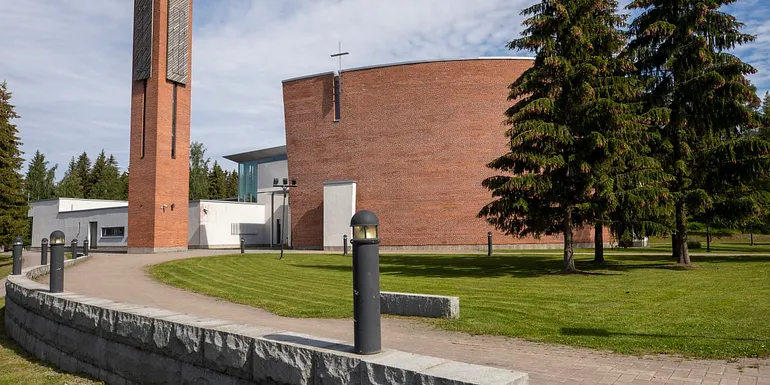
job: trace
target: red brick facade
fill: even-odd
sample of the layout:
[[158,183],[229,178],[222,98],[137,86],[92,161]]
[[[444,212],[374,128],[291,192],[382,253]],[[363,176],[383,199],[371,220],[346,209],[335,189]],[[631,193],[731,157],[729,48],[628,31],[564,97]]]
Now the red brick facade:
[[[504,112],[512,103],[508,100],[508,85],[533,64],[530,59],[479,59],[406,64],[346,71],[342,72],[341,120],[334,123],[333,78],[332,73],[283,82],[283,86],[289,174],[297,179],[299,187],[291,191],[293,246],[300,248],[318,248],[323,246],[323,181],[352,180],[357,182],[357,210],[368,209],[379,215],[382,246],[433,246],[486,245],[488,231],[492,231],[495,245],[532,244],[561,244],[561,238],[549,237],[520,239],[500,233],[476,216],[480,209],[492,199],[490,192],[481,186],[481,180],[495,173],[485,165],[506,151]],[[586,229],[575,233],[575,242],[592,243],[592,231]]]
[[[176,129],[176,144],[175,159],[171,158],[173,106],[173,83],[166,79],[166,64],[168,17],[168,0],[154,0],[152,50],[152,76],[147,80],[145,101],[144,81],[134,81],[132,86],[130,152],[130,174],[128,217],[128,246],[130,251],[147,252],[174,249],[186,249],[188,245],[189,157],[190,127],[191,79],[186,85],[177,84]],[[142,157],[142,131],[143,119],[145,127],[145,149]],[[189,79],[191,78],[191,52],[188,57]],[[192,21],[192,1],[190,1],[189,20]],[[191,32],[188,36],[188,47],[192,47]]]

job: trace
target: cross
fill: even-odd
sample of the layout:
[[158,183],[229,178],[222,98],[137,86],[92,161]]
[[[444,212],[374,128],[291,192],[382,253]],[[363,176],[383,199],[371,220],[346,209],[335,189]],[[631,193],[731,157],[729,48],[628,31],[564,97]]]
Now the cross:
[[330,57],[338,57],[339,59],[339,73],[341,73],[342,63],[342,56],[347,55],[350,53],[348,52],[342,52],[341,47],[341,41],[337,43],[339,43],[339,49],[338,53],[330,55],[332,56]]

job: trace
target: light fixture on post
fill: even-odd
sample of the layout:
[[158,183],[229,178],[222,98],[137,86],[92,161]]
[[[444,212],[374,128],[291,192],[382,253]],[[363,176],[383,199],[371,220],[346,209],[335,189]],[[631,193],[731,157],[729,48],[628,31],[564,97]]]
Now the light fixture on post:
[[284,252],[285,238],[284,236],[286,224],[286,203],[287,193],[289,189],[293,187],[297,187],[297,182],[295,178],[291,178],[291,182],[288,177],[282,178],[283,183],[279,183],[279,178],[273,178],[273,187],[281,187],[283,191],[282,219],[282,224],[280,229],[281,249],[281,254],[279,259],[282,260],[284,259]]
[[354,329],[354,354],[374,354],[381,351],[380,291],[379,262],[379,236],[378,232],[379,220],[373,212],[367,210],[363,210],[356,213],[351,219],[351,226],[353,231],[352,244]]

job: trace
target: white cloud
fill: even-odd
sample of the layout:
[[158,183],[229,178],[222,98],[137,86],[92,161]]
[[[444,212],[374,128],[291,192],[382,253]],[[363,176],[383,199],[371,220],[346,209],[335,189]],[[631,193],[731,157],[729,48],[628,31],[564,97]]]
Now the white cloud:
[[[225,154],[284,144],[281,79],[337,69],[337,61],[328,56],[337,49],[338,40],[342,40],[343,50],[352,53],[343,59],[345,68],[398,61],[513,54],[505,50],[506,41],[519,36],[522,9],[535,0],[283,0],[194,0],[192,139],[204,142],[212,159],[222,160],[228,169],[234,164],[220,158]],[[28,0],[0,2],[0,78],[7,79],[20,115],[19,125],[27,157],[39,149],[60,166],[60,176],[70,157],[86,151],[93,157],[103,148],[116,156],[124,169],[128,162],[129,118],[133,0]],[[759,41],[740,53],[762,72],[752,79],[763,89],[770,88],[767,41],[770,25],[764,20],[746,21],[753,33],[763,33]],[[748,0],[738,11],[750,13],[752,7],[762,7],[756,0]]]

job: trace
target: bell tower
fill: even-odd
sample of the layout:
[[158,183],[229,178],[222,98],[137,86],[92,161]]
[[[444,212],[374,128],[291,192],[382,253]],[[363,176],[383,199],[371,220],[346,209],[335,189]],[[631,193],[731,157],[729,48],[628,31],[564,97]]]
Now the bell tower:
[[132,77],[128,222],[128,253],[151,253],[184,250],[188,248],[189,167],[192,43],[192,0],[134,0],[133,58]]

